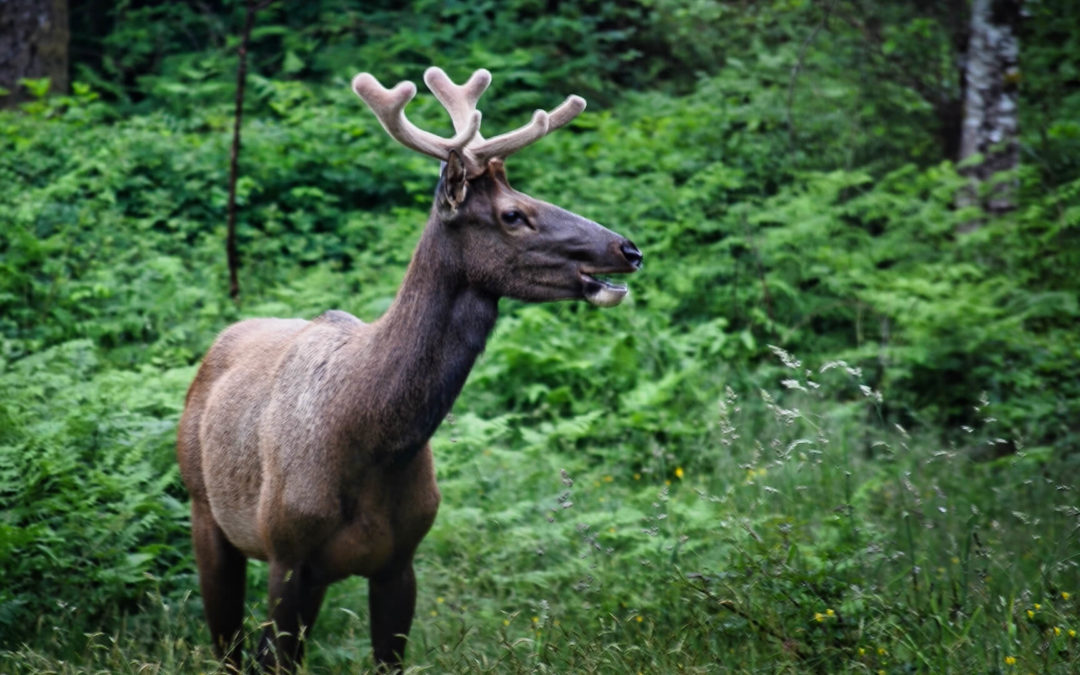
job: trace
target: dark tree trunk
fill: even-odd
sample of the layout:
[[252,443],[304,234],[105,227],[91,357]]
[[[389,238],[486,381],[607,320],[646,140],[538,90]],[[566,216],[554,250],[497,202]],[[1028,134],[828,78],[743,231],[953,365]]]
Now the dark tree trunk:
[[68,85],[68,45],[69,41],[68,4],[66,0],[0,0],[0,86],[11,93],[0,98],[0,106],[10,106],[28,98],[28,92],[18,83],[21,78],[50,78],[51,92],[66,92]]
[[964,71],[964,109],[959,160],[968,162],[962,172],[971,179],[971,185],[958,196],[958,204],[964,207],[980,203],[989,215],[1003,213],[1015,208],[1016,180],[1014,176],[998,174],[1014,170],[1018,164],[1018,33],[1020,14],[1020,0],[974,0],[971,9],[970,31]]

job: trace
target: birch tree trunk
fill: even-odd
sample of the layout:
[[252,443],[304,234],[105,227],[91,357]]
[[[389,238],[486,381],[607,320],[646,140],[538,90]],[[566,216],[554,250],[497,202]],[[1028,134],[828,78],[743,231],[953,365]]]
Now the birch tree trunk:
[[11,93],[0,98],[0,106],[10,106],[26,99],[26,92],[18,82],[23,78],[50,78],[50,92],[66,92],[68,85],[68,45],[69,41],[68,4],[66,0],[0,0],[0,86]]
[[1018,166],[1018,32],[1021,0],[972,0],[970,30],[965,66],[964,114],[959,158],[961,162],[969,161],[962,172],[970,178],[972,184],[957,197],[958,206],[981,204],[988,214],[1000,214],[1015,208],[1017,179],[1011,172]]

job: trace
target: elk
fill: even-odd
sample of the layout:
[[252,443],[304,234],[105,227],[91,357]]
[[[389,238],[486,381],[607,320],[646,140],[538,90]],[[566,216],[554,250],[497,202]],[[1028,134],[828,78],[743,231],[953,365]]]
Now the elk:
[[628,289],[601,276],[635,272],[643,255],[630,241],[592,221],[514,190],[505,178],[504,159],[570,121],[586,107],[583,98],[571,96],[549,113],[538,110],[527,125],[487,140],[481,136],[477,101],[492,80],[489,71],[479,69],[461,86],[435,67],[427,69],[423,79],[450,116],[455,133],[447,139],[417,128],[403,113],[417,88],[409,81],[386,90],[370,73],[357,74],[351,85],[395,141],[442,162],[433,208],[394,302],[380,319],[368,324],[342,311],[329,311],[314,319],[248,319],[224,329],[207,353],[189,390],[178,430],[177,452],[182,478],[190,494],[192,536],[202,598],[215,652],[230,669],[240,669],[247,558],[268,561],[270,622],[254,654],[262,669],[292,671],[303,657],[303,637],[313,626],[328,584],[355,574],[368,578],[371,641],[377,667],[400,670],[415,605],[414,551],[433,523],[440,500],[429,440],[453,404],[495,324],[501,296],[530,301],[581,299],[602,307],[618,305]]

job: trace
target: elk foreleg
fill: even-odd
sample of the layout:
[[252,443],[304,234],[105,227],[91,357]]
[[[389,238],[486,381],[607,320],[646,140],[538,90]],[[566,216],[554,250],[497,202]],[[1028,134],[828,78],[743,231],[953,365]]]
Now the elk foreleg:
[[369,604],[373,653],[377,667],[386,669],[390,672],[399,672],[404,655],[407,639],[414,613],[416,597],[416,585],[413,567],[411,559],[403,564],[399,564],[369,579]]
[[269,583],[271,615],[271,625],[267,627],[261,639],[258,651],[258,658],[261,669],[265,672],[293,672],[302,659],[305,640],[313,626],[325,594],[327,585],[305,564],[290,565],[271,559],[269,567]]
[[228,541],[213,517],[209,504],[198,500],[192,500],[192,537],[205,613],[216,656],[223,659],[229,672],[241,672],[242,642],[241,631],[243,619],[246,569],[246,559],[241,552]]

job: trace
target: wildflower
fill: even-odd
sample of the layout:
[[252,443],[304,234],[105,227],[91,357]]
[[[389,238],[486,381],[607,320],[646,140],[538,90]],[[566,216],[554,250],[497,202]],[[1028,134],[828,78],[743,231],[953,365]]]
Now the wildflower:
[[1063,592],[1062,591],[1061,596],[1063,600],[1069,600],[1070,596],[1070,592]]
[[951,563],[955,565],[955,564],[959,564],[960,561],[958,557],[954,556],[951,559]]
[[886,649],[883,647],[879,647],[877,650],[877,654],[880,656],[884,656],[888,653]]
[[636,622],[641,623],[643,622],[643,618],[641,615],[637,615],[635,618]]
[[538,616],[534,616],[533,618],[532,616],[532,621],[534,624],[539,623],[540,620]]
[[636,480],[640,480],[641,476],[641,474],[639,473],[634,473],[633,475],[633,479]]
[[614,481],[614,478],[610,475],[606,475],[603,477],[603,481],[607,483],[610,483]]
[[504,619],[503,624],[504,626],[508,626],[510,625],[510,621],[508,619]]
[[436,603],[439,604],[443,604],[445,601],[443,597],[437,597],[436,599]]
[[819,622],[823,622],[825,618],[825,615],[819,612],[815,612],[814,617],[815,621]]
[[858,654],[861,656],[865,656],[866,652],[865,648],[860,647],[859,649],[858,647]]
[[1055,636],[1060,636],[1062,631],[1060,627],[1055,626],[1054,628],[1053,626],[1053,631]]
[[435,617],[439,616],[438,615],[438,612],[434,610],[431,610],[430,612],[430,616]]
[[1029,619],[1033,619],[1034,617],[1035,612],[1032,610],[1027,610],[1026,613]]
[[1078,637],[1077,636],[1077,631],[1074,629],[1069,629],[1068,632],[1069,637],[1074,638]]
[[1041,604],[1039,603],[1034,603],[1034,609],[1037,611],[1041,609]]
[[684,471],[683,471],[682,467],[676,467],[674,474],[678,479],[682,479],[684,475]]
[[1004,659],[1005,664],[1010,666],[1015,665],[1017,660],[1014,656],[1006,656]]
[[835,613],[833,609],[830,608],[826,610],[826,614],[829,618],[833,618],[835,615]]

